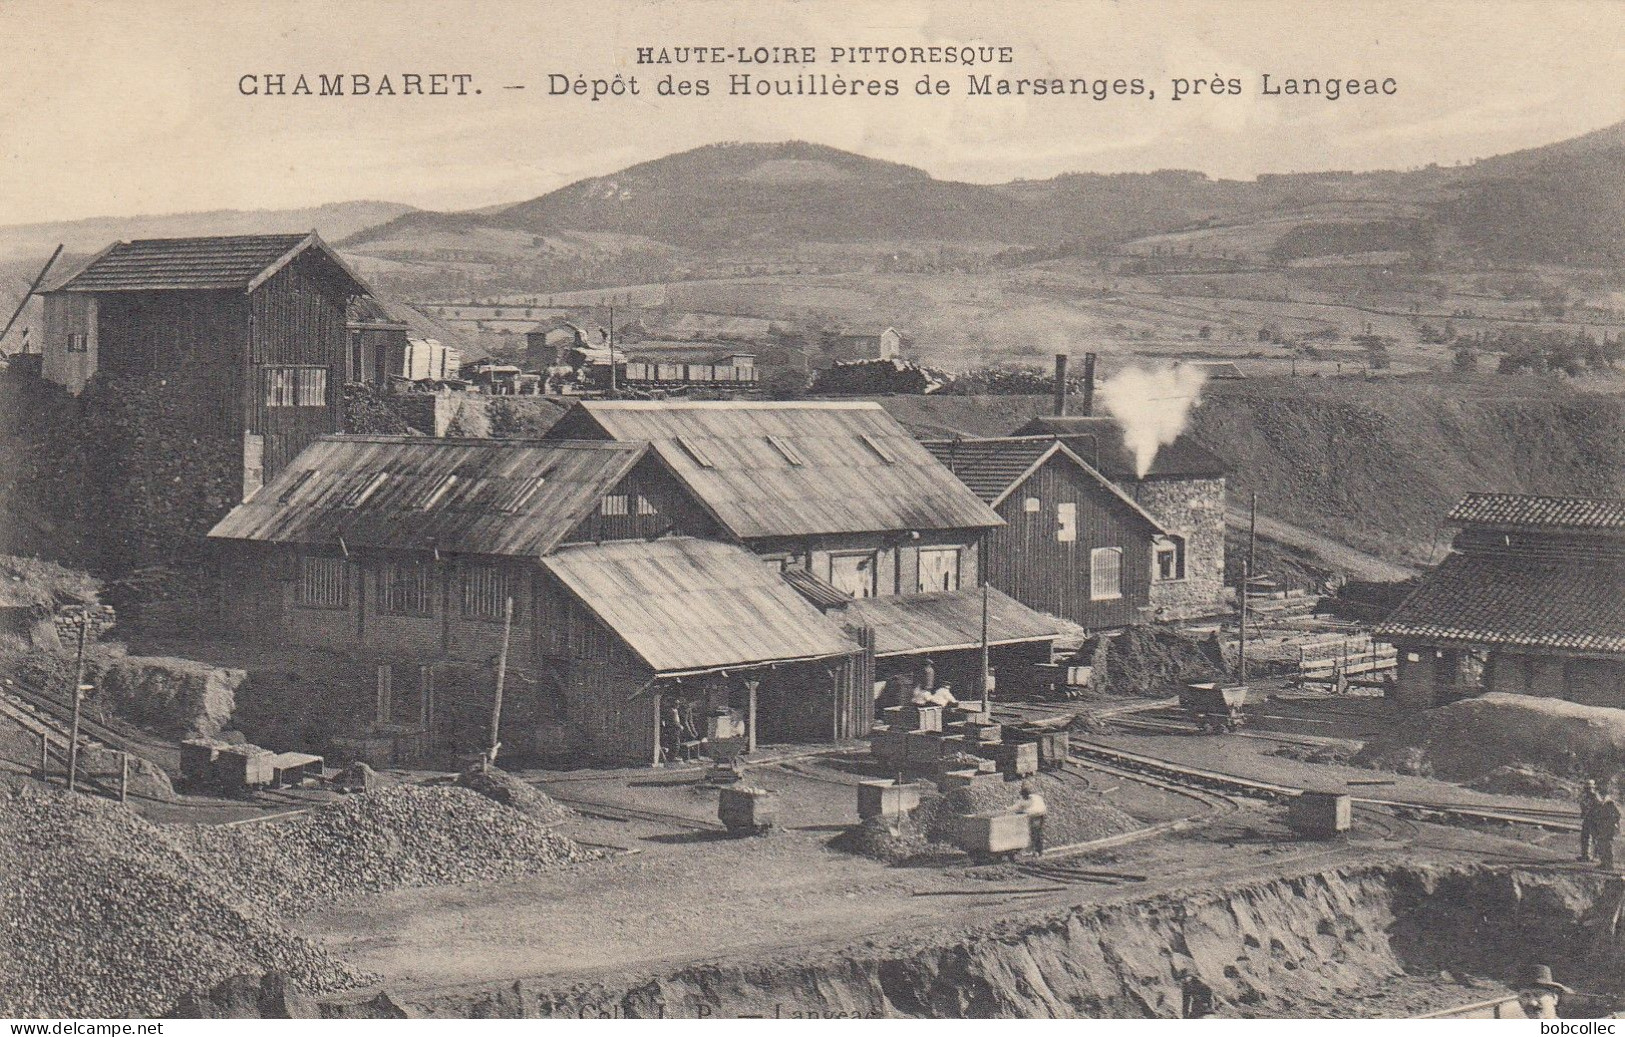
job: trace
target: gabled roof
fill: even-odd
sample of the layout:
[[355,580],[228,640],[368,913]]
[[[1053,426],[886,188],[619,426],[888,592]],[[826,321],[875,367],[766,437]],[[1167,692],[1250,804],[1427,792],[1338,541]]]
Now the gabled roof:
[[861,650],[837,625],[806,602],[762,559],[739,546],[685,537],[563,547],[540,563],[657,674],[670,675],[729,667],[845,655]]
[[300,255],[313,250],[324,256],[358,293],[368,288],[314,231],[302,234],[278,234],[152,239],[118,242],[93,259],[72,277],[54,287],[52,291],[93,292],[168,290],[253,290]]
[[1420,584],[1374,632],[1375,636],[1395,640],[1625,653],[1625,609],[1618,592],[1625,578],[1625,565],[1594,560],[1539,559],[1452,554],[1434,571],[1422,577]]
[[1539,496],[1510,494],[1474,493],[1463,498],[1448,515],[1448,520],[1465,525],[1482,525],[1510,529],[1575,530],[1625,530],[1625,499]]
[[[1124,444],[1123,428],[1114,418],[1102,416],[1041,416],[1033,418],[1014,431],[1015,436],[1047,435],[1061,438],[1081,457],[1110,479],[1135,478],[1137,470],[1133,454]],[[1188,435],[1183,435],[1158,450],[1147,477],[1220,478],[1226,474],[1226,467],[1223,461]]]
[[569,412],[548,433],[549,438],[606,437],[628,442],[650,441],[668,465],[721,524],[741,539],[860,532],[983,528],[1003,525],[1003,520],[944,467],[875,402],[742,402],[584,401]]
[[[875,652],[877,656],[912,654],[980,647],[982,630],[982,588],[954,591],[855,599],[841,611],[849,623],[872,626],[876,637]],[[988,593],[988,644],[995,645],[1051,640],[1073,629],[1067,622],[1039,613],[991,586]]]
[[1099,486],[1111,505],[1124,510],[1159,534],[1167,532],[1159,522],[1136,502],[1059,440],[1049,436],[923,441],[924,446],[990,506],[997,507],[1034,473],[1055,458],[1061,463],[1073,465]]
[[558,544],[647,450],[640,445],[597,442],[558,442],[383,436],[324,436],[302,451],[285,470],[246,502],[236,507],[209,532],[210,538],[337,546],[341,536],[346,548],[367,547],[526,557],[538,557]]

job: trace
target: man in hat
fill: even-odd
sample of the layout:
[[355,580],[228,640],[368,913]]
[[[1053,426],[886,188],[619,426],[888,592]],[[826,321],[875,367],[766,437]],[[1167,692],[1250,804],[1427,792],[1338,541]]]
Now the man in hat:
[[1574,993],[1571,989],[1554,980],[1550,966],[1542,964],[1534,967],[1525,982],[1520,985],[1518,1003],[1527,1019],[1556,1019],[1558,1002],[1561,995]]
[[1603,799],[1594,779],[1588,779],[1580,796],[1580,806],[1581,824],[1578,861],[1591,861],[1595,838],[1595,814]]

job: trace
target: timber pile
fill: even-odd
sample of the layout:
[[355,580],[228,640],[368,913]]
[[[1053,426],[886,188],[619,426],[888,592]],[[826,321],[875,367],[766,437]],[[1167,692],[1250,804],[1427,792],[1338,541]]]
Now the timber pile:
[[517,877],[594,858],[599,854],[549,830],[543,823],[470,790],[449,786],[399,785],[361,794],[290,817],[246,825],[189,829],[177,835],[177,842],[193,860],[221,875],[246,898],[287,915],[350,897],[399,889]]
[[371,979],[284,930],[261,909],[241,900],[229,877],[178,854],[162,830],[117,805],[83,796],[27,788],[0,795],[0,918],[5,920],[0,942],[0,1016],[16,1018],[63,1016],[119,1018],[156,1015],[187,991],[242,973],[281,972],[306,991],[325,993],[354,986]]

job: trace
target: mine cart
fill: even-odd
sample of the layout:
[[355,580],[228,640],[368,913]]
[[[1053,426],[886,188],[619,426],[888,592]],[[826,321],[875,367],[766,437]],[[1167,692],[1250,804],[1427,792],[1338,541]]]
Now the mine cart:
[[1031,824],[1028,815],[1008,812],[965,815],[960,818],[956,841],[959,847],[975,860],[985,861],[1003,857],[1012,857],[1029,848],[1031,840]]
[[1219,733],[1238,730],[1245,722],[1243,709],[1248,691],[1244,685],[1221,686],[1214,683],[1190,683],[1179,693],[1180,705],[1203,732]]

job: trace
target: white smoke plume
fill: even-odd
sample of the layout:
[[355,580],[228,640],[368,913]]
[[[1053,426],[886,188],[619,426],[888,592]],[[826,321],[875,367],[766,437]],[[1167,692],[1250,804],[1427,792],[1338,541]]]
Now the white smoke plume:
[[1173,442],[1188,426],[1191,412],[1200,402],[1202,388],[1207,378],[1206,370],[1188,365],[1176,365],[1171,367],[1147,368],[1131,367],[1117,373],[1100,386],[1098,394],[1101,407],[1124,427],[1124,445],[1134,454],[1138,478],[1143,478],[1150,469],[1160,448]]

